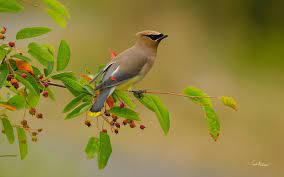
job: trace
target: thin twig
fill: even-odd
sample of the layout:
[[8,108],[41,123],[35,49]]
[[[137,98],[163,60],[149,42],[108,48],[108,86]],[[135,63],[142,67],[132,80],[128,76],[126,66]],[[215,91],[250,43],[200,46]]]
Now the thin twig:
[[0,155],[0,159],[2,157],[17,157],[19,155],[6,154],[8,155]]
[[181,93],[171,92],[156,91],[140,90],[126,90],[129,92],[136,93],[157,94],[163,94],[168,95],[179,96],[183,97],[196,98],[220,98],[217,96],[189,96]]
[[48,82],[48,84],[54,86],[64,88],[66,88],[66,86],[54,83],[50,82]]

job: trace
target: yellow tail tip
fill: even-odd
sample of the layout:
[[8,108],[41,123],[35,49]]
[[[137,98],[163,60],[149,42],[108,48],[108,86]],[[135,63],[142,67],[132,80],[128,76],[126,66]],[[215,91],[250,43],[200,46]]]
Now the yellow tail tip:
[[93,112],[89,111],[88,114],[88,116],[93,117],[97,117],[102,114],[100,113],[102,112]]

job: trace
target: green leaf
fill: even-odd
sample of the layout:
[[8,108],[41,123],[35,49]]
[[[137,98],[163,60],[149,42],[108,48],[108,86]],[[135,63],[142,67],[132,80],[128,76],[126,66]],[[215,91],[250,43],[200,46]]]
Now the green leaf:
[[71,119],[80,115],[84,113],[89,110],[92,106],[92,104],[90,103],[82,103],[81,105],[76,108],[65,117],[65,119]]
[[130,94],[128,94],[124,92],[119,90],[115,90],[114,94],[119,98],[127,105],[132,109],[135,109],[135,105],[129,95]]
[[[184,93],[188,96],[192,97],[193,95],[193,98],[188,98],[191,100],[195,103],[200,105],[205,113],[205,116],[207,121],[209,132],[213,139],[216,141],[219,135],[220,130],[220,126],[219,122],[218,117],[213,107],[212,102],[210,98],[208,98],[208,95],[200,90],[194,87],[187,87],[184,91]],[[198,98],[194,98],[195,95]]]
[[237,110],[237,104],[236,100],[232,97],[222,96],[223,97],[219,98],[224,105],[229,107],[235,110],[236,112]]
[[50,28],[44,27],[32,27],[30,28],[26,28],[22,29],[17,33],[16,38],[18,40],[22,39],[31,38],[43,35],[44,34],[46,34],[50,32],[51,30]]
[[65,40],[62,40],[59,47],[58,51],[57,60],[57,71],[61,71],[65,69],[67,66],[69,62],[70,58],[70,50],[69,46]]
[[26,101],[24,96],[16,95],[12,97],[8,100],[8,101],[7,103],[11,106],[18,108],[16,109],[21,109],[25,107],[26,105]]
[[27,137],[24,129],[22,128],[17,128],[18,139],[20,154],[21,160],[23,160],[26,156],[28,152],[27,139]]
[[95,157],[95,154],[99,152],[99,145],[100,141],[99,139],[95,137],[91,137],[88,142],[85,148],[85,152],[87,156],[87,158],[91,159]]
[[170,122],[168,109],[166,107],[162,102],[159,97],[154,95],[148,94],[140,94],[134,93],[134,96],[145,106],[152,111],[155,112],[156,116],[157,117],[161,127],[162,128],[165,135],[168,133],[170,126]]
[[47,12],[48,14],[60,27],[65,28],[67,24],[66,19],[60,14],[53,10],[49,9],[47,9]]
[[32,60],[28,57],[20,54],[16,54],[12,56],[12,57],[20,59],[26,62],[31,62]]
[[0,61],[1,61],[5,58],[7,54],[7,50],[3,48],[0,48]]
[[47,61],[39,54],[38,53],[31,50],[30,50],[27,52],[41,64],[46,67],[48,67],[48,61]]
[[116,106],[110,109],[110,113],[111,113],[120,117],[121,117],[132,120],[140,120],[140,118],[138,114],[139,113],[134,112],[134,111],[128,108],[121,108]]
[[43,1],[47,6],[50,10],[51,9],[59,14],[60,14],[66,17],[66,18],[70,18],[70,15],[67,9],[66,8],[63,4],[56,0],[43,0]]
[[[188,87],[184,90],[184,94],[189,95],[187,96],[191,96],[188,98],[190,99],[195,103],[200,104],[198,105],[208,106],[212,106],[212,103],[210,98],[205,98],[209,96],[208,95],[200,90],[200,89],[193,87]],[[194,97],[195,96],[199,97],[199,96],[202,98],[190,98],[190,97]]]
[[19,12],[24,9],[22,5],[21,5],[15,0],[0,0],[0,12],[4,12],[15,13]]
[[106,167],[104,166],[106,166],[110,156],[112,152],[112,148],[111,144],[110,139],[107,133],[101,132],[100,133],[100,139],[99,146],[98,161],[98,165],[99,169],[102,169]]
[[73,109],[81,103],[83,99],[87,96],[87,95],[83,93],[81,94],[76,97],[70,102],[66,105],[63,111],[63,113],[64,113],[68,112]]
[[50,96],[48,96],[51,100],[56,101],[56,98],[54,93],[50,88],[46,88],[46,90],[47,90],[49,94],[48,95]]
[[39,70],[40,69],[34,66],[32,66],[33,72],[34,70],[34,75],[37,76],[42,75],[41,71]]
[[47,68],[44,68],[44,73],[46,77],[52,73],[54,65],[54,62],[48,62],[47,66],[48,64]]
[[73,72],[64,72],[56,74],[55,74],[51,76],[52,79],[57,80],[62,80],[64,78],[69,78],[75,80],[76,80],[75,73]]
[[7,138],[10,144],[13,144],[15,139],[14,134],[13,128],[9,120],[5,117],[6,118],[1,118],[3,127]]
[[16,79],[22,83],[29,91],[28,96],[27,95],[26,99],[28,103],[31,107],[36,107],[39,101],[40,97],[40,96],[39,92],[35,89],[33,85],[37,84],[35,83],[31,83],[26,79],[25,79],[18,75],[16,75]]
[[203,109],[205,112],[207,123],[208,123],[209,131],[210,134],[214,140],[214,141],[218,141],[217,140],[219,136],[220,128],[220,124],[218,118],[218,117],[215,111],[212,107],[208,106],[204,106]]
[[[48,48],[47,47],[37,43],[33,42],[28,45],[29,50],[28,51],[32,56],[45,66],[47,66],[47,62],[53,62],[54,59],[51,53],[50,53]],[[43,60],[45,61],[42,61]]]
[[9,73],[8,67],[6,63],[4,63],[0,65],[0,90],[2,88],[5,83],[7,77]]
[[71,92],[77,95],[78,94],[85,92],[85,90],[82,85],[75,80],[68,78],[62,78],[61,80],[64,84],[64,85],[68,87],[68,90],[69,88]]

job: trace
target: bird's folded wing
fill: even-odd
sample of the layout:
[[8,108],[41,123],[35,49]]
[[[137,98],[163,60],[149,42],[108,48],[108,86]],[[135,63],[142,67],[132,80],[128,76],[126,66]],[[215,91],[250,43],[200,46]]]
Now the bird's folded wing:
[[[115,86],[119,85],[133,78],[138,75],[141,69],[137,69],[136,71],[131,73],[124,70],[119,66],[115,64],[108,68],[108,69],[106,73],[103,78],[102,83],[99,84],[95,89],[95,90],[99,90]],[[140,68],[142,68],[141,66]]]
[[108,64],[93,78],[90,82],[90,84],[97,80],[98,78],[99,77],[103,74],[110,68],[113,63],[113,62]]

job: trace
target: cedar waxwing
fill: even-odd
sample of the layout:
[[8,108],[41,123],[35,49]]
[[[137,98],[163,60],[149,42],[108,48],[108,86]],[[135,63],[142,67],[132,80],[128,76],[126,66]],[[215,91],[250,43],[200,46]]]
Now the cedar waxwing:
[[115,89],[128,89],[132,87],[136,83],[142,80],[152,67],[155,61],[157,53],[157,48],[159,44],[162,40],[169,36],[155,31],[145,30],[147,31],[138,32],[136,35],[138,39],[135,45],[119,54],[98,73],[91,83],[95,81],[98,77],[104,74],[103,78],[101,83],[95,87],[95,91],[98,90],[100,91],[97,97],[93,106],[90,110],[92,112],[99,113],[103,107],[105,102],[109,96],[113,93]]

